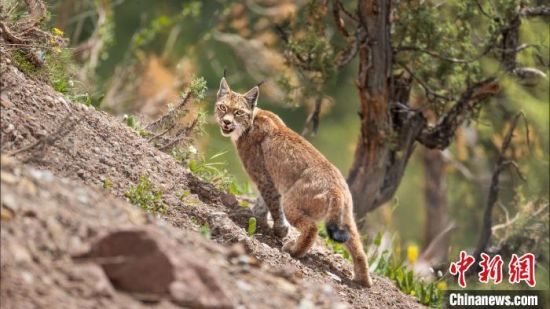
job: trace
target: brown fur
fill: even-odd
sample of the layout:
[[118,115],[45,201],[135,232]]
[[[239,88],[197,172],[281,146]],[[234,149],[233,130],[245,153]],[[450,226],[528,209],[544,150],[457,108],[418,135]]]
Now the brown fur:
[[[273,113],[255,107],[260,90],[256,87],[243,95],[231,91],[223,78],[222,80],[216,106],[216,117],[224,135],[232,138],[245,169],[257,186],[263,199],[273,218],[275,234],[283,238],[288,232],[287,220],[302,233],[297,240],[287,242],[282,249],[297,257],[301,257],[312,247],[317,235],[316,221],[326,220],[350,234],[345,244],[353,257],[355,280],[369,288],[372,284],[368,271],[368,262],[353,217],[353,208],[351,195],[346,182],[339,170],[335,167],[305,139],[287,127],[279,117]],[[268,213],[260,209],[257,213],[263,217]]]

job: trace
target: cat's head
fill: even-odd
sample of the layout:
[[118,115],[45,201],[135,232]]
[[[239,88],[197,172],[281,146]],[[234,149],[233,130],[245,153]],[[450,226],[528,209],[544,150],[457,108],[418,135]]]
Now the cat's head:
[[221,78],[220,87],[217,96],[217,100],[215,106],[215,116],[223,136],[230,137],[235,141],[252,125],[254,114],[254,110],[256,106],[259,94],[259,87],[255,86],[247,92],[243,94],[231,91],[227,83],[225,78]]

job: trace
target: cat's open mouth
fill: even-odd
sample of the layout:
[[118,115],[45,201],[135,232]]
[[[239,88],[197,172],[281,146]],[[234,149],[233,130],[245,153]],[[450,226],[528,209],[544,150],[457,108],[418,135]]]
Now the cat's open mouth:
[[235,128],[231,127],[221,127],[222,132],[225,134],[229,134],[234,131]]

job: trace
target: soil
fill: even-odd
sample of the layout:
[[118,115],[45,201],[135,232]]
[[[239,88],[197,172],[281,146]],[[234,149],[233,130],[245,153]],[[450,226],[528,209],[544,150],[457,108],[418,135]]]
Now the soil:
[[[352,266],[350,262],[335,254],[318,241],[306,257],[297,260],[281,251],[282,242],[265,229],[259,229],[253,237],[245,233],[251,209],[240,206],[234,196],[221,192],[210,184],[203,182],[170,156],[151,145],[120,119],[85,105],[74,103],[42,82],[28,77],[15,67],[7,54],[1,51],[1,144],[2,160],[1,291],[2,305],[8,308],[34,308],[38,307],[81,308],[116,307],[127,308],[150,307],[245,308],[423,308],[413,297],[401,293],[388,279],[374,275],[374,286],[369,289],[361,288],[350,281]],[[119,272],[116,280],[101,258],[92,254],[104,238],[120,232],[145,233],[163,258],[155,261],[152,267],[165,267],[180,281],[149,293],[139,292],[132,282],[147,281],[147,272],[130,272],[126,275]],[[126,202],[124,194],[145,173],[155,188],[163,193],[162,202],[168,207],[165,213],[152,215]],[[210,239],[199,233],[207,225]],[[120,276],[128,280],[130,286],[122,286]],[[68,130],[68,134],[59,134],[60,128]],[[291,231],[289,237],[296,237],[296,231]]]

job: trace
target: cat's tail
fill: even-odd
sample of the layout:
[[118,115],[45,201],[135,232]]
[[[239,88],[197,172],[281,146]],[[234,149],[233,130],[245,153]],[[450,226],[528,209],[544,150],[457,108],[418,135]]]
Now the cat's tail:
[[327,232],[329,238],[339,243],[345,243],[349,238],[349,230],[348,232],[343,224],[342,216],[345,210],[345,200],[343,196],[338,192],[334,192],[329,199],[329,204],[327,218],[325,224]]

